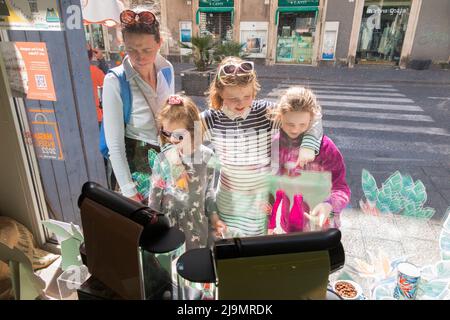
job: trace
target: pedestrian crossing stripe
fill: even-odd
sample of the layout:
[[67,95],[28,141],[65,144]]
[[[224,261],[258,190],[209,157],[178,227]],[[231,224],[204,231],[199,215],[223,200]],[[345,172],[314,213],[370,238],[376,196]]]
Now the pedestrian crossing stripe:
[[[283,84],[296,85],[328,85],[339,86],[344,87],[348,85],[347,83],[337,82],[322,82],[303,80],[286,80],[282,82]],[[368,87],[389,88],[393,88],[393,86],[391,85],[373,83],[359,84],[351,83],[352,86],[364,87]]]
[[[369,92],[363,91],[365,92],[349,91],[342,91],[324,90],[321,88],[312,91],[317,95],[318,94],[338,94],[345,95],[366,96],[371,96],[382,95],[388,97],[388,96],[397,97],[406,97],[404,94],[396,92]],[[273,90],[272,93],[279,93],[280,95],[284,94],[287,90],[288,88],[285,89]]]
[[345,129],[352,130],[377,131],[394,132],[410,134],[413,133],[417,133],[429,135],[435,135],[450,136],[450,135],[445,129],[432,127],[405,126],[403,125],[388,125],[383,123],[381,124],[362,122],[336,121],[323,120],[323,126],[329,128]]
[[[365,91],[371,91],[390,92],[398,92],[398,90],[393,88],[384,88],[364,87],[365,88],[354,86],[355,85],[348,86],[342,87],[344,86],[328,85],[311,85],[299,84],[299,86],[303,86],[307,88],[309,88],[313,90],[322,89],[333,89],[354,90],[359,90],[363,89]],[[284,84],[280,84],[277,88],[286,89],[296,85],[293,84],[291,85]]]
[[[364,151],[383,150],[387,150],[390,152],[404,152],[406,151],[411,152],[411,145],[402,141],[391,140],[366,137],[362,139],[358,136],[353,136],[346,134],[339,134],[333,137],[333,141],[338,145],[341,150],[346,149],[355,149],[355,147],[359,150]],[[428,142],[422,142],[414,141],[414,148],[417,152],[426,153],[446,155],[450,155],[450,145],[440,144],[431,144]]]
[[406,121],[427,122],[435,122],[431,117],[426,115],[408,114],[381,113],[371,112],[352,111],[342,110],[327,110],[324,112],[325,116],[339,116],[350,117],[365,118],[376,119],[397,120]]
[[[319,100],[320,101],[321,99],[326,100],[342,100],[365,101],[376,101],[391,102],[400,103],[398,102],[407,103],[414,103],[414,101],[408,98],[403,98],[381,97],[365,97],[354,95],[336,95],[320,94],[316,94],[316,96]],[[283,95],[278,92],[272,92],[267,95],[272,97],[275,96],[279,96]]]
[[366,109],[392,110],[399,111],[404,111],[425,112],[421,107],[414,105],[389,104],[371,103],[355,103],[351,102],[329,101],[324,101],[319,104],[323,107],[349,108]]

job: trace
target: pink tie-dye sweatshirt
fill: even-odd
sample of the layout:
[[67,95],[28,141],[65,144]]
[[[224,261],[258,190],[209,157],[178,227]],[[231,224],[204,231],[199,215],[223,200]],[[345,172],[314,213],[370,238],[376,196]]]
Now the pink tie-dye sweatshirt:
[[[332,140],[324,135],[319,152],[314,161],[306,165],[304,170],[321,171],[327,171],[331,172],[332,178],[332,188],[330,196],[325,202],[331,204],[333,213],[336,221],[336,227],[340,227],[339,215],[342,210],[347,206],[350,200],[351,192],[346,180],[346,170],[344,160],[342,155]],[[273,153],[277,147],[279,151],[279,157],[277,161],[273,161],[279,175],[296,175],[298,171],[292,170],[286,164],[296,162],[298,158],[299,148],[301,144],[303,136],[301,136],[296,139],[291,139],[281,128],[279,133],[275,135],[272,141]],[[309,208],[304,202],[304,211],[309,212],[314,208]],[[273,154],[273,159],[277,158]],[[272,212],[273,216],[277,212]]]

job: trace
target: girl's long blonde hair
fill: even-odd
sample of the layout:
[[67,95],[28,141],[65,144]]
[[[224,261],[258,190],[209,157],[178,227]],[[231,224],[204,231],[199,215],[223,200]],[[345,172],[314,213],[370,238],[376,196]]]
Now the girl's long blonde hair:
[[261,87],[257,79],[256,71],[254,70],[247,74],[241,74],[229,75],[219,74],[222,66],[229,63],[238,64],[243,62],[242,58],[230,56],[223,59],[218,66],[218,68],[213,80],[211,82],[208,94],[209,95],[208,99],[209,107],[216,110],[220,110],[223,104],[223,100],[221,94],[224,88],[230,86],[246,86],[252,83],[254,91],[254,95],[253,98],[255,98]]
[[281,117],[285,114],[289,112],[309,112],[311,115],[312,123],[316,120],[322,118],[322,109],[315,95],[311,90],[304,87],[298,87],[292,87],[287,90],[285,94],[282,95],[278,104],[276,108],[272,111],[271,117],[273,120],[278,122],[281,121]]
[[[192,142],[197,144],[195,147],[202,143],[202,127],[200,117],[199,110],[193,100],[186,96],[182,95],[175,95],[168,98],[165,104],[158,114],[157,119],[159,135],[162,145],[164,145],[170,142],[169,138],[165,137],[161,132],[163,126],[162,121],[176,122],[182,122],[190,133]],[[178,100],[174,99],[179,103],[174,103],[173,97],[178,98]]]

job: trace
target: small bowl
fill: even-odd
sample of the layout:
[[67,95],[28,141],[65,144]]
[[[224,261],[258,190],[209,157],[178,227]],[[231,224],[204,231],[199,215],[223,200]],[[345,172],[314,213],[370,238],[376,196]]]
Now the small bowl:
[[[363,298],[363,291],[360,285],[357,283],[353,281],[349,280],[338,280],[332,283],[332,285],[333,290],[343,299],[346,300],[362,300]],[[354,297],[350,297],[343,295],[336,289],[336,285],[340,283],[343,283],[353,287],[355,289],[356,293]]]

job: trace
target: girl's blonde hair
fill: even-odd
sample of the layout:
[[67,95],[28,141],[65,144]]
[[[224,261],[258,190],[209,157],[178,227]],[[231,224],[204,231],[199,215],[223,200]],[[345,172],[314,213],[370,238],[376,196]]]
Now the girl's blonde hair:
[[197,143],[196,147],[202,143],[202,138],[203,136],[199,110],[193,100],[186,96],[182,95],[173,95],[166,100],[165,104],[158,114],[157,119],[160,140],[163,145],[170,143],[170,139],[164,136],[161,132],[163,126],[162,121],[179,122],[183,123],[190,134],[192,143]]
[[209,92],[208,91],[209,96],[208,101],[209,107],[216,110],[220,110],[222,108],[223,102],[221,95],[225,87],[234,86],[246,86],[252,83],[254,91],[254,99],[261,88],[257,78],[256,71],[254,70],[251,72],[244,74],[235,74],[231,75],[219,74],[222,66],[230,63],[235,64],[239,64],[245,61],[238,57],[229,56],[223,59],[218,66],[217,71],[210,85]]
[[290,87],[286,92],[280,99],[280,100],[272,115],[275,121],[281,121],[281,117],[288,112],[310,112],[312,121],[311,124],[315,120],[322,118],[322,109],[318,102],[314,93],[309,89],[302,87]]

